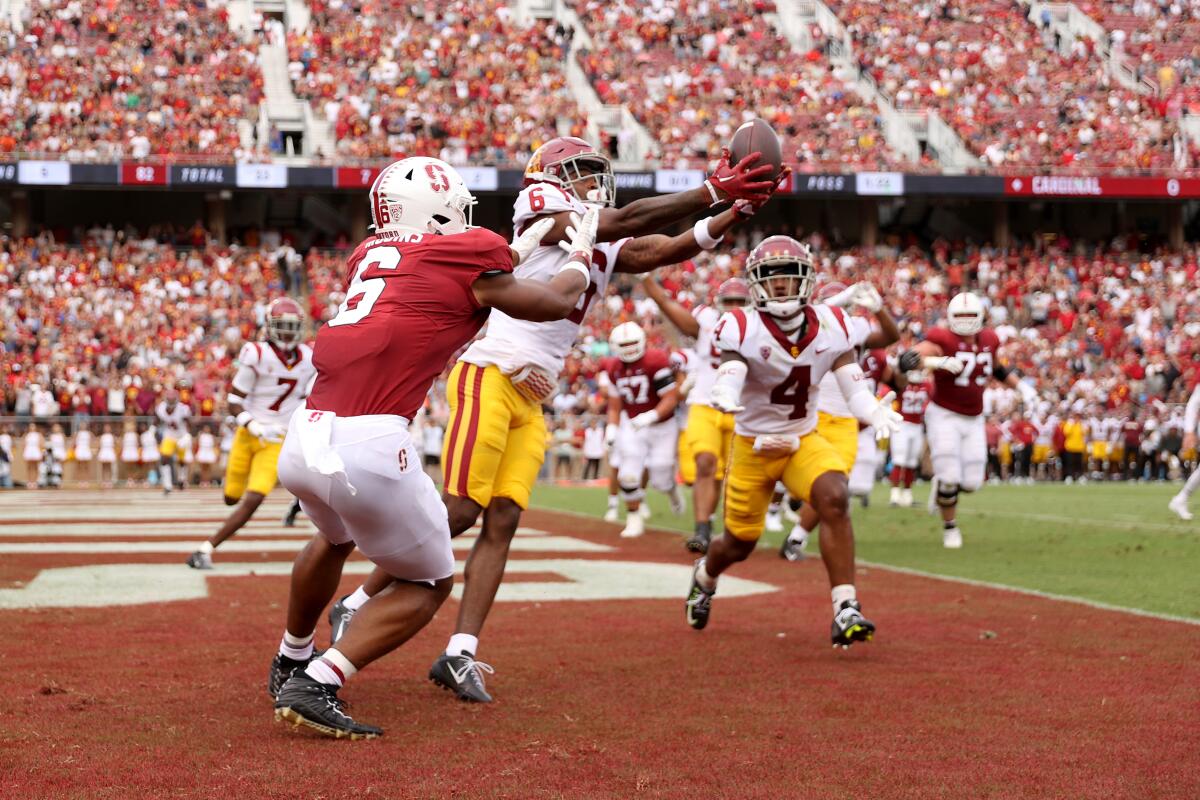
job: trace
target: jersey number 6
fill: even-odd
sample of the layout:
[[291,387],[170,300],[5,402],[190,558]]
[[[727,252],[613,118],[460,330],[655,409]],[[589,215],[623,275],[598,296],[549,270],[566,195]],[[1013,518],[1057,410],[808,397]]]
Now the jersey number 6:
[[391,245],[374,247],[366,252],[355,273],[348,288],[347,295],[340,306],[337,315],[326,324],[332,327],[357,323],[367,316],[385,288],[385,279],[380,277],[363,280],[363,276],[370,267],[375,266],[382,270],[395,270],[401,261],[401,252]]

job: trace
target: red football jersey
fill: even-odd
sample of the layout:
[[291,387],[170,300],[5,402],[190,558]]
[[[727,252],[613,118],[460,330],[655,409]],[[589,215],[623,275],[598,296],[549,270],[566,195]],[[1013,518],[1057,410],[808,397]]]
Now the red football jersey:
[[872,393],[876,393],[882,381],[887,364],[885,351],[881,349],[863,350],[859,358],[859,364],[864,374],[865,378],[869,381],[868,385]]
[[926,382],[907,384],[900,396],[900,412],[904,421],[916,424],[921,424],[932,392],[932,383]]
[[347,296],[336,317],[319,330],[315,344],[314,361],[318,374],[306,407],[347,416],[390,414],[412,418],[424,402],[428,389],[455,352],[472,339],[486,321],[489,309],[478,304],[471,286],[482,274],[513,271],[509,242],[489,230],[478,228],[448,237],[430,234],[380,234],[363,241],[349,258]]
[[627,363],[615,359],[606,368],[609,379],[622,401],[622,408],[630,418],[655,408],[664,394],[675,385],[675,375],[668,352],[657,349],[649,349],[637,362]]
[[934,328],[929,330],[926,340],[939,346],[945,356],[958,358],[963,364],[962,371],[957,376],[943,370],[934,370],[934,387],[931,402],[950,411],[968,416],[979,416],[983,409],[983,392],[995,373],[998,363],[997,353],[1001,344],[994,330],[985,328],[976,335],[973,343],[945,328]]

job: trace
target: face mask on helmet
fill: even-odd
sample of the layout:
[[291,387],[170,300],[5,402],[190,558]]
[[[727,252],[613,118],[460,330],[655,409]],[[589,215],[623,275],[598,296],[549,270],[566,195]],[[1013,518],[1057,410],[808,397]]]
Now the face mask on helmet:
[[754,263],[748,270],[751,295],[756,307],[776,319],[784,329],[797,326],[802,318],[799,314],[809,302],[815,285],[815,271],[811,263],[802,261],[791,255],[780,255],[767,257]]
[[267,332],[269,340],[281,348],[288,350],[294,349],[301,342],[303,322],[299,315],[292,312],[285,312],[268,316],[267,324]]
[[610,346],[619,359],[625,363],[633,363],[642,358],[646,350],[646,339],[645,332],[635,323],[623,323],[615,328],[610,337]]
[[582,202],[609,207],[614,206],[616,197],[615,180],[609,160],[597,154],[583,154],[563,160],[560,164],[560,178]]
[[963,336],[968,336],[976,334],[983,328],[984,314],[982,303],[974,294],[962,293],[952,298],[948,306],[948,326],[953,333]]

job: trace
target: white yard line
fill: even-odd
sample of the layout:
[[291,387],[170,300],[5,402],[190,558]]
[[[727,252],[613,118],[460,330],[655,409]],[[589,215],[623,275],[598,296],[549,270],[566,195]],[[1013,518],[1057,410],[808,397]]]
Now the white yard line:
[[[1096,609],[1121,613],[1164,621],[1200,626],[1200,619],[1153,612],[1135,608],[1115,605],[1073,596],[1050,593],[1028,588],[946,575],[910,568],[858,559],[857,563],[863,566],[919,577],[1026,595],[1041,599],[1072,603]],[[563,510],[542,506],[533,506],[535,510],[552,512],[599,521],[599,517],[580,512]],[[1075,523],[1088,523],[1092,520],[1070,517],[1055,517],[1053,521],[1067,521]],[[1015,516],[1027,516],[1035,518],[1049,517],[1054,515],[1027,515],[1014,512]],[[676,529],[658,528],[682,534],[687,532]],[[998,513],[994,512],[977,512],[982,513]]]

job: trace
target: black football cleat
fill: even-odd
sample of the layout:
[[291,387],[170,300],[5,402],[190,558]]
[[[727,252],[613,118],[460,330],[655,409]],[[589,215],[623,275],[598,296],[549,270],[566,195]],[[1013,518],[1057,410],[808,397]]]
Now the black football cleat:
[[834,616],[831,628],[831,636],[833,647],[847,649],[855,642],[866,642],[871,640],[875,632],[875,625],[861,614],[861,605],[855,600],[849,600],[842,603],[841,607]]
[[715,594],[715,588],[710,591],[701,587],[696,577],[698,570],[703,568],[704,558],[697,559],[693,572],[691,587],[685,605],[686,620],[690,627],[696,630],[702,630],[706,627],[710,614],[712,599]]
[[687,550],[702,555],[706,553],[711,541],[711,523],[698,523],[695,528],[694,534],[685,544]]
[[469,702],[490,703],[493,699],[486,691],[482,673],[494,674],[493,668],[488,664],[475,660],[472,653],[465,652],[460,655],[443,654],[436,660],[429,672],[429,679],[436,684],[452,692],[461,700]]
[[282,521],[282,525],[285,527],[294,527],[297,517],[301,511],[300,504],[298,499],[294,499],[291,504]]
[[382,735],[382,729],[357,722],[344,712],[345,703],[337,697],[338,687],[316,681],[304,672],[297,672],[282,686],[275,704],[275,719],[291,722],[294,728],[303,725],[331,738],[358,740],[375,738]]
[[350,624],[356,612],[344,605],[345,596],[335,602],[331,608],[329,614],[329,620],[331,627],[331,646],[336,645],[339,639],[344,635]]
[[270,665],[267,688],[272,699],[276,699],[283,686],[294,674],[303,670],[317,654],[315,653],[307,659],[301,660],[292,659],[277,652]]

